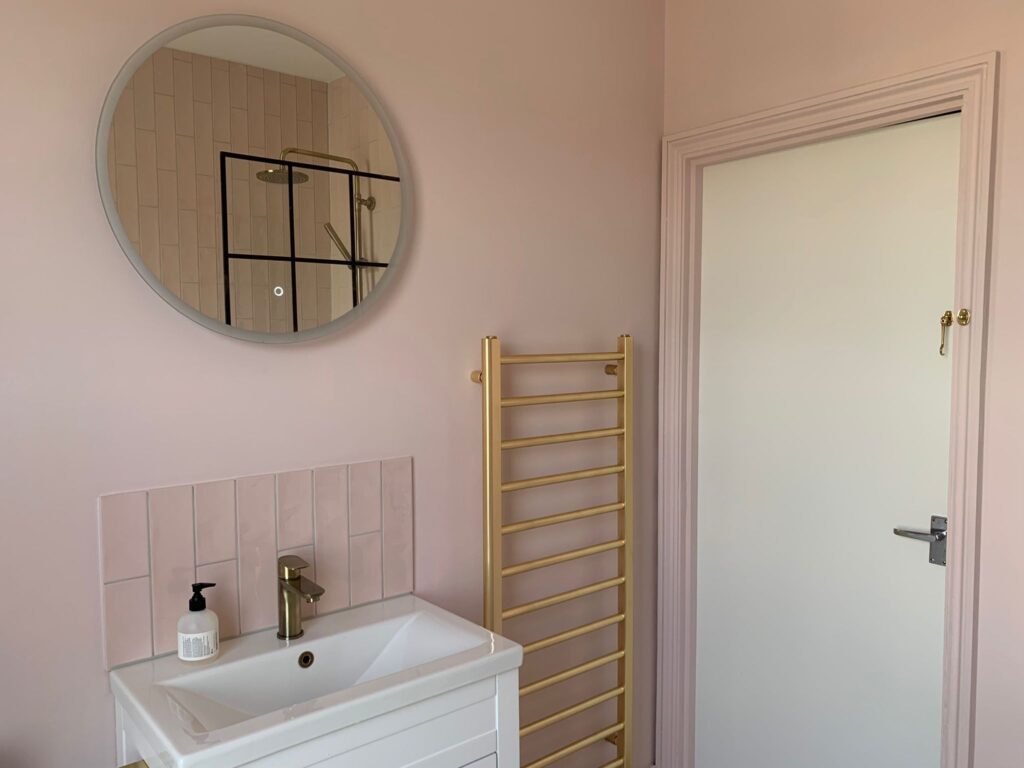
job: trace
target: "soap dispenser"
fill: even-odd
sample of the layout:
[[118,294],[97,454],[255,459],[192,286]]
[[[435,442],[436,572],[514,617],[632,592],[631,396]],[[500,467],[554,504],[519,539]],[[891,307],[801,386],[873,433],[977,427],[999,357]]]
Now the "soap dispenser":
[[219,652],[219,621],[216,613],[206,608],[206,600],[201,590],[217,586],[213,583],[193,583],[192,587],[193,593],[188,603],[189,611],[180,617],[177,625],[178,641],[178,658],[185,661],[199,661],[215,658]]

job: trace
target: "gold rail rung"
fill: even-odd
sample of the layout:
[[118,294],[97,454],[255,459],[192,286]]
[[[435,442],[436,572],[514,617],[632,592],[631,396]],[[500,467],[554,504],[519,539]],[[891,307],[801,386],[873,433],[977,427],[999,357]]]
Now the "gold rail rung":
[[584,508],[567,512],[504,525],[501,529],[502,534],[509,534],[586,518],[611,512],[623,510],[626,505],[622,502],[608,504]]
[[614,689],[592,697],[575,705],[565,708],[522,727],[520,731],[520,737],[524,737],[532,733],[605,702],[616,698],[624,692],[624,687],[620,686]]
[[619,758],[600,767],[603,768],[622,768],[624,765],[624,758]]
[[624,621],[626,615],[618,612],[618,614],[569,630],[543,638],[534,642],[523,645],[524,655],[587,634]]
[[625,355],[621,352],[601,352],[597,353],[567,353],[545,354],[525,354],[501,356],[501,364],[526,364],[549,363],[584,362],[601,362],[615,360],[622,360]]
[[519,691],[522,697],[598,668],[621,659],[625,656],[625,651],[619,650],[562,671],[521,687]]
[[599,742],[609,736],[624,730],[624,722],[620,722],[591,735],[578,740],[523,767],[524,768],[545,768],[549,765],[592,744]]
[[511,618],[544,608],[549,607],[581,597],[625,584],[626,580],[625,576],[620,576],[564,592],[548,597],[526,603],[503,611],[502,619]]
[[588,401],[622,398],[625,392],[621,390],[603,390],[580,392],[558,393],[554,394],[511,397],[502,397],[501,402],[501,407],[510,407],[549,404]]
[[502,483],[501,488],[502,492],[512,491],[598,477],[619,474],[626,470],[623,464],[560,473],[530,478]]
[[503,440],[501,444],[502,449],[505,450],[555,444],[617,436],[624,434],[624,429],[620,427],[589,430],[555,434],[513,439]]
[[625,545],[625,539],[621,539],[593,545],[506,567],[502,569],[502,576],[510,576],[577,559],[618,549]]

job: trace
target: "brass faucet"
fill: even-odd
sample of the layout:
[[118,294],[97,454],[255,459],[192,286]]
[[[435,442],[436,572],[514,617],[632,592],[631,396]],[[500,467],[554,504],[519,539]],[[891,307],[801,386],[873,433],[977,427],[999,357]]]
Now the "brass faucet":
[[316,603],[325,592],[323,587],[300,575],[300,571],[310,565],[306,561],[295,555],[285,555],[278,558],[278,608],[279,618],[278,637],[282,639],[296,639],[303,635],[301,608],[303,603]]

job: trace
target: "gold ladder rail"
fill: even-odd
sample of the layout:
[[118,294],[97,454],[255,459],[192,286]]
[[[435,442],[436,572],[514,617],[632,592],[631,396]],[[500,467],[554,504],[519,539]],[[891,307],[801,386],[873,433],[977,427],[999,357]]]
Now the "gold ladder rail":
[[[617,722],[531,762],[522,768],[543,768],[604,739],[616,745],[617,756],[601,768],[630,768],[632,739],[633,661],[633,339],[627,334],[619,337],[616,351],[545,354],[502,355],[499,339],[490,335],[482,340],[482,369],[473,372],[470,379],[482,385],[484,502],[484,625],[499,634],[506,620],[615,588],[618,595],[618,610],[612,615],[523,645],[525,655],[610,627],[618,627],[618,650],[567,668],[519,688],[522,697],[602,667],[615,663],[619,679],[613,688],[570,705],[520,728],[522,738],[612,700],[617,701]],[[504,522],[502,511],[503,494],[531,488],[616,475],[618,482],[618,499],[613,502],[510,523]],[[502,451],[565,444],[598,439],[616,439],[618,460],[612,465],[506,481],[502,477]],[[557,564],[608,552],[618,552],[618,576],[513,606],[503,603],[503,579]],[[610,541],[576,548],[521,563],[502,565],[503,536],[614,513],[618,518],[618,535]],[[557,405],[606,400],[617,401],[617,424],[578,431],[502,439],[502,410],[544,405]],[[557,363],[605,363],[604,372],[617,378],[614,389],[514,396],[503,394],[502,366]]]

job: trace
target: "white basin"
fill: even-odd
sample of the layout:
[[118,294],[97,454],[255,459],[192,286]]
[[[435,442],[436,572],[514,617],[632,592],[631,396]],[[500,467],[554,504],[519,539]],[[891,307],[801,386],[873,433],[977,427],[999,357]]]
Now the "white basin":
[[[305,636],[295,641],[279,640],[274,628],[222,643],[220,657],[210,662],[188,663],[166,656],[111,671],[111,687],[124,715],[155,754],[147,757],[151,768],[237,765],[520,666],[521,647],[414,596],[405,596],[305,621]],[[300,654],[313,653],[313,663],[304,669],[299,663]]]

